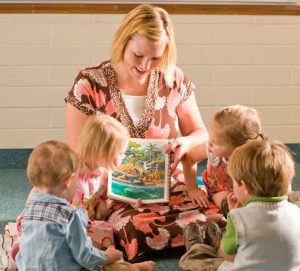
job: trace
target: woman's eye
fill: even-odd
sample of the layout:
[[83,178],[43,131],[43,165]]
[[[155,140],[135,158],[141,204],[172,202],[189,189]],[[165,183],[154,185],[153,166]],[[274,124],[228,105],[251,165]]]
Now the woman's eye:
[[143,56],[141,55],[135,54],[134,53],[135,57],[140,58]]

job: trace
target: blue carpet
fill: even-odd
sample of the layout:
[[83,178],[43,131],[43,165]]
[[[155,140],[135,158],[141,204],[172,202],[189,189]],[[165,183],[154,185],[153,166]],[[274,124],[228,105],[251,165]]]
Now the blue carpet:
[[[0,150],[0,225],[0,233],[3,233],[5,224],[9,221],[15,221],[16,217],[23,209],[27,196],[31,189],[31,185],[27,179],[25,167],[26,167],[28,156],[31,151],[30,149],[14,150]],[[179,249],[174,249],[171,251],[162,252],[157,255],[147,255],[148,257],[156,262],[156,270],[172,271],[181,270],[178,266],[179,257],[185,252],[183,248]],[[292,184],[293,190],[300,190],[300,144],[289,144],[288,146],[294,151],[296,164],[296,176]],[[201,162],[198,167],[198,174],[201,175],[201,173],[205,168],[205,162]]]

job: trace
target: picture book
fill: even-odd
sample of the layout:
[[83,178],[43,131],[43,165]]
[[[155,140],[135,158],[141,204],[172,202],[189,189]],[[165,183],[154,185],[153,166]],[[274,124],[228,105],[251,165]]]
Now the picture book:
[[169,201],[169,184],[170,180],[169,175],[169,155],[162,152],[162,149],[170,142],[166,139],[149,139],[131,138],[120,166],[109,173],[108,182],[108,197],[114,199],[122,201],[134,203],[139,198],[141,198],[143,204],[167,202]]

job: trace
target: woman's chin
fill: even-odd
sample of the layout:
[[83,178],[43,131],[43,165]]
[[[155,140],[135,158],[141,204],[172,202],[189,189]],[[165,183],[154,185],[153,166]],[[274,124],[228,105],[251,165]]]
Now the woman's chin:
[[149,73],[150,72],[142,72],[136,69],[135,68],[133,72],[134,74],[136,79],[140,81],[142,81],[146,79]]

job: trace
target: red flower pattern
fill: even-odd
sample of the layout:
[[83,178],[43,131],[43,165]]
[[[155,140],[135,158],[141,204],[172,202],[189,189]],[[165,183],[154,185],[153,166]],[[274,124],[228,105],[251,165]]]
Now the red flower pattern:
[[150,223],[154,223],[154,220],[158,220],[162,222],[164,222],[165,218],[163,217],[156,216],[155,213],[142,213],[134,216],[132,220],[133,220],[133,224],[135,228],[146,233],[152,232],[152,230],[149,225]]

